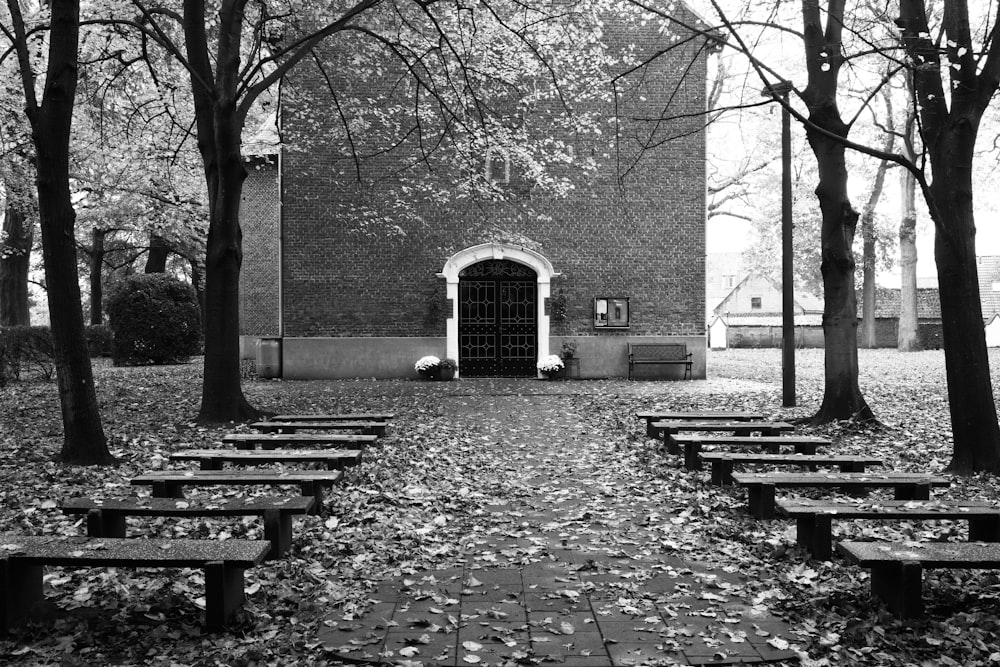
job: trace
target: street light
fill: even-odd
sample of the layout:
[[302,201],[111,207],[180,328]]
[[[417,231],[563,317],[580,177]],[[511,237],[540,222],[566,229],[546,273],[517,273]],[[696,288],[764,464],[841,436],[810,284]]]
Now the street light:
[[767,84],[760,94],[766,97],[782,100],[782,301],[782,388],[783,406],[792,407],[796,406],[795,376],[795,343],[792,229],[791,140],[791,121],[788,105],[792,84],[786,80],[773,84]]

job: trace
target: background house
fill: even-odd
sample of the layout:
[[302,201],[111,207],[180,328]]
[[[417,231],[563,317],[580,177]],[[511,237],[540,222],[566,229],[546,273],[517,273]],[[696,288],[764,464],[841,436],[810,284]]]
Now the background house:
[[[442,158],[434,173],[419,178],[439,179],[434,187],[416,184],[413,171],[401,176],[399,166],[415,156],[414,137],[401,137],[396,151],[359,165],[351,155],[379,154],[373,138],[392,135],[393,118],[366,117],[365,132],[346,137],[329,91],[374,98],[378,110],[406,108],[405,85],[360,90],[356,81],[340,80],[345,69],[316,65],[344,55],[330,50],[286,79],[278,120],[282,139],[277,159],[265,152],[251,160],[242,209],[244,248],[241,321],[247,356],[262,337],[278,342],[282,378],[415,377],[414,360],[427,354],[458,359],[460,376],[536,376],[536,360],[559,351],[563,340],[575,340],[581,377],[626,376],[626,342],[680,341],[694,353],[694,377],[705,377],[705,140],[703,121],[707,49],[696,33],[674,34],[682,28],[608,23],[603,26],[609,49],[635,50],[637,59],[658,52],[672,38],[676,47],[659,55],[654,69],[618,83],[619,98],[594,102],[588,113],[629,124],[617,146],[567,132],[551,137],[598,166],[587,173],[568,163],[561,174],[574,184],[563,197],[545,193],[507,154],[484,153],[481,175],[506,193],[499,201],[420,196],[419,192],[454,190],[462,167]],[[395,217],[391,230],[373,224],[372,210],[403,204],[408,215]],[[684,371],[668,366],[642,368],[649,377],[675,377]],[[680,8],[686,25],[698,25],[697,18]],[[363,170],[367,188],[359,190],[356,170]],[[673,117],[647,125],[642,119]]]
[[[939,349],[942,345],[942,327],[939,295],[937,287],[921,287],[918,281],[917,296],[917,309],[918,335],[922,349]],[[898,339],[898,326],[900,306],[900,288],[876,287],[875,325],[876,329],[876,347],[897,347]],[[863,294],[858,290],[858,315],[860,320],[863,304]]]
[[[709,327],[710,345],[714,350],[729,347],[781,347],[783,341],[782,298],[781,286],[771,279],[758,273],[751,273],[732,289],[729,293],[713,310],[713,317]],[[823,347],[822,319],[823,307],[822,299],[797,291],[793,300],[796,347]]]

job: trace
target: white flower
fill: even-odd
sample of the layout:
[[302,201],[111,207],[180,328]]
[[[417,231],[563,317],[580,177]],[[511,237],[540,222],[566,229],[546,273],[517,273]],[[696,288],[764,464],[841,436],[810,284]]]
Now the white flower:
[[556,372],[564,368],[563,360],[557,355],[549,355],[542,358],[537,364],[538,370],[544,373],[549,373]]
[[421,358],[415,363],[415,370],[418,372],[430,371],[437,367],[440,363],[440,359],[435,356],[429,355]]

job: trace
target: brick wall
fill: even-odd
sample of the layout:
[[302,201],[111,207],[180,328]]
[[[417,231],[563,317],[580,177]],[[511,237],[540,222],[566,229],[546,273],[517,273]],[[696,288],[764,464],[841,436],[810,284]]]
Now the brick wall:
[[[303,64],[283,91],[283,143],[290,147],[283,155],[284,250],[284,329],[287,336],[444,336],[445,286],[435,275],[452,254],[466,247],[497,240],[528,247],[546,256],[561,275],[553,281],[553,289],[566,295],[566,318],[553,324],[552,335],[688,335],[705,333],[705,153],[702,111],[705,103],[705,59],[697,39],[659,60],[655,69],[620,82],[621,143],[612,147],[610,130],[600,141],[564,134],[553,137],[573,144],[576,155],[596,158],[601,168],[591,174],[570,166],[559,173],[572,179],[574,188],[566,198],[535,191],[498,203],[430,195],[429,190],[453,192],[457,174],[445,147],[431,159],[436,171],[420,173],[421,187],[414,188],[391,172],[402,160],[411,159],[418,149],[411,136],[391,155],[355,164],[350,155],[378,149],[365,139],[377,135],[371,120],[347,138],[331,105],[329,78],[339,56],[363,45],[340,46],[324,55],[332,62],[324,77],[311,64]],[[592,325],[592,304],[594,296],[629,297],[632,327],[625,332],[596,332]],[[346,78],[333,80],[339,97],[368,96],[381,109],[390,109],[396,92],[406,92],[389,73],[363,84]],[[663,44],[656,26],[605,27],[613,49],[635,40],[640,58]],[[406,193],[409,214],[394,216],[388,226],[371,220],[369,210],[392,210],[400,193]],[[584,109],[610,120],[616,111],[609,102]],[[663,112],[682,119],[659,124],[648,120]],[[368,183],[378,182],[360,191],[356,184],[358,169]],[[382,118],[382,132],[392,123]]]
[[243,261],[240,279],[240,330],[242,335],[257,336],[274,336],[279,334],[279,238],[278,185],[276,161],[272,158],[253,158],[246,164],[248,175],[243,187],[240,220],[243,233]]

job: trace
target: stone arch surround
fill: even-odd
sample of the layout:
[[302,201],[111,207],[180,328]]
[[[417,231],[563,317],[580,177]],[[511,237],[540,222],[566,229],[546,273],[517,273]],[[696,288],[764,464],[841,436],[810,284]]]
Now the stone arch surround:
[[539,359],[549,354],[550,319],[545,310],[545,302],[551,295],[551,280],[559,274],[548,259],[539,253],[525,248],[501,243],[485,243],[464,249],[454,254],[447,260],[438,276],[446,280],[447,290],[446,295],[451,304],[451,312],[446,324],[446,353],[449,358],[457,359],[459,353],[458,340],[459,277],[462,270],[471,265],[486,260],[508,260],[523,264],[533,269],[537,277],[537,347]]

